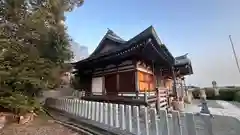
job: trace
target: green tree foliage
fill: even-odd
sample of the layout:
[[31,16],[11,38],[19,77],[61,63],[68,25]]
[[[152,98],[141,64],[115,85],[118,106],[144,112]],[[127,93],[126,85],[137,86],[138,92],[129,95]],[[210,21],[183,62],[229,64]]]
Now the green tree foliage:
[[70,60],[73,55],[71,51],[69,42],[70,40],[69,36],[66,32],[66,28],[63,22],[65,21],[64,13],[73,10],[75,6],[80,6],[83,2],[83,0],[0,0],[0,86],[0,105],[13,110],[19,109],[28,110],[26,107],[31,110],[35,103],[33,102],[36,95],[43,89],[56,87],[59,83],[59,78],[58,74],[62,69],[64,62]]

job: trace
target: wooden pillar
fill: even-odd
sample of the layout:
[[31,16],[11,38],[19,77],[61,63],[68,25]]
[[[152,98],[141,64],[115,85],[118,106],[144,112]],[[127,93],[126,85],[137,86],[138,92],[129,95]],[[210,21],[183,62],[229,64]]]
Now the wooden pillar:
[[180,77],[179,81],[180,79],[180,85],[181,89],[180,87],[181,91],[180,94],[181,92],[181,98],[184,98],[185,92],[184,88],[183,87],[183,81],[181,77]]
[[158,115],[160,111],[160,99],[159,90],[160,89],[156,88],[156,94],[157,98],[156,103],[156,108]]
[[176,83],[176,77],[174,69],[175,69],[172,65],[171,69],[172,71],[173,85],[173,93],[176,98],[177,98],[177,94]]
[[187,90],[185,78],[186,77],[182,77],[184,90],[185,92],[186,97],[187,95]]
[[155,82],[154,81],[155,88],[157,84],[157,81],[156,74],[157,76],[154,64],[154,61],[152,61],[152,66],[153,78]]
[[119,90],[120,86],[119,79],[119,65],[118,67],[119,63],[117,66],[117,72],[116,79],[117,83],[116,81],[117,86],[116,90],[117,89],[116,95],[117,94],[118,95]]
[[138,94],[139,90],[138,77],[138,72],[136,68],[135,73],[135,89],[137,90],[135,90]]
[[134,66],[135,70],[135,87],[136,97],[138,100],[139,96],[139,88],[138,75],[137,64],[137,60],[134,61],[135,68]]
[[105,76],[103,74],[102,78],[103,78],[102,85],[103,89],[102,87],[102,95],[105,95],[106,93],[105,80]]
[[157,87],[160,87],[162,82],[163,76],[163,69],[161,68],[159,72],[159,76],[158,77],[160,78],[157,78],[157,84],[158,82]]

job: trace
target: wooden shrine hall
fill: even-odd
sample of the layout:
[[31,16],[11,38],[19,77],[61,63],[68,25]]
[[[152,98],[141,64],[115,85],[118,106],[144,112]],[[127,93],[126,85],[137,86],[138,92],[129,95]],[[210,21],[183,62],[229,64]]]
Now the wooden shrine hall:
[[[85,95],[83,98],[87,100],[92,100],[114,102],[124,102],[136,100],[136,102],[146,102],[146,93],[147,93],[148,97],[156,97],[154,98],[149,98],[149,101],[156,101],[162,97],[157,93],[165,93],[168,97],[168,93],[176,93],[176,77],[193,74],[192,69],[191,62],[178,62],[182,60],[176,60],[159,38],[156,33],[152,25],[139,34],[127,41],[121,38],[109,29],[97,47],[89,57],[83,60],[73,63],[75,70],[76,68],[75,75],[80,77],[80,81],[79,81],[81,89],[85,91]],[[166,102],[166,97],[163,98]],[[145,100],[138,100],[140,99],[145,99]]]

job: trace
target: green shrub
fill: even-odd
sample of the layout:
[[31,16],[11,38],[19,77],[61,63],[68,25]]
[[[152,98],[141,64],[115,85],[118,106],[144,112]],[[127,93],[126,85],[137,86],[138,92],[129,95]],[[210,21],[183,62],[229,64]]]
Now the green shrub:
[[237,91],[234,96],[234,101],[236,101],[240,102],[240,91]]
[[29,97],[24,95],[20,92],[14,91],[16,92],[4,92],[4,94],[3,95],[0,91],[0,106],[3,108],[7,109],[16,114],[20,114],[22,115],[28,112],[32,111],[37,112],[41,112],[42,110],[42,106],[37,100],[32,97]]
[[240,87],[236,87],[231,90],[234,90],[236,92],[240,91]]
[[233,101],[234,99],[235,94],[237,91],[232,89],[228,89],[224,88],[226,89],[220,89],[219,92],[219,99],[222,100],[229,101]]
[[[213,88],[204,88],[205,90],[205,94],[206,92],[207,99],[212,100],[220,100],[231,101],[235,100],[240,102],[240,87],[232,87],[230,88],[225,88],[219,89],[219,95],[217,96],[216,97],[215,92]],[[199,99],[200,97],[200,89],[196,89],[192,91],[193,98],[195,99]]]

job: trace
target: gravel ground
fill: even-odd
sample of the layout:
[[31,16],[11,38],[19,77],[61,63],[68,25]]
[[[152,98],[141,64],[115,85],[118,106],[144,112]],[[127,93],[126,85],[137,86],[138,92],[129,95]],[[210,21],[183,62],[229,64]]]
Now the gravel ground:
[[[240,121],[235,118],[226,116],[216,116],[215,114],[214,119],[211,119],[212,124],[213,128],[214,135],[239,135],[240,131]],[[204,135],[203,128],[205,124],[205,123],[201,117],[197,116],[195,118],[196,122],[196,126],[199,127],[197,131],[198,133],[198,135]],[[215,101],[213,100],[208,100],[207,103],[208,103],[208,107],[214,108],[218,108],[225,109],[222,106]],[[198,105],[200,104],[200,100],[193,100],[192,106],[193,105]],[[229,102],[239,107],[240,109],[240,103],[234,102]],[[200,107],[199,110],[200,112]]]
[[0,131],[0,135],[83,135],[85,134],[80,134],[75,132],[70,129],[59,124],[55,123],[51,120],[47,118],[36,118],[34,121],[28,124],[23,125],[15,124],[11,124],[6,126],[1,130]]
[[[232,117],[224,116],[214,116],[214,119],[211,119],[213,128],[213,131],[214,135],[239,135],[240,131],[240,122],[236,119]],[[195,117],[196,123],[196,127],[199,127],[197,131],[198,133],[198,135],[204,135],[204,128],[205,123],[201,117]]]
[[231,101],[227,101],[230,103],[236,106],[240,109],[240,102]]

